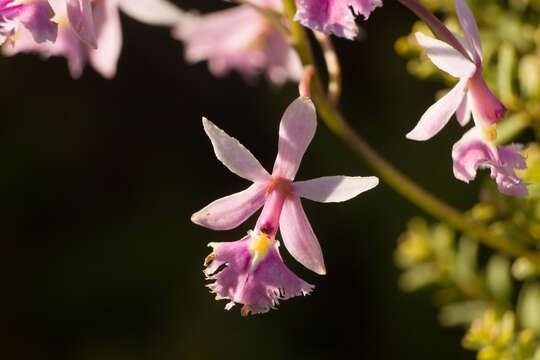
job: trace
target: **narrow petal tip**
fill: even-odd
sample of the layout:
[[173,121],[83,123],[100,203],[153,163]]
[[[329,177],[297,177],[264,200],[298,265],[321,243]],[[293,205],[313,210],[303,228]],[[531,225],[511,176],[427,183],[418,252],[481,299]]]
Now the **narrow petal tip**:
[[205,117],[202,120],[204,130],[211,142],[216,156],[229,170],[239,176],[254,182],[269,182],[270,176],[251,152],[244,147],[238,140],[230,136]]

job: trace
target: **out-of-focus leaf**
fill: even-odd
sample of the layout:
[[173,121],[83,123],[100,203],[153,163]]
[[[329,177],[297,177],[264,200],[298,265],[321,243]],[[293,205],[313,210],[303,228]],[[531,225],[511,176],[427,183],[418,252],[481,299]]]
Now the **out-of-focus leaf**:
[[441,324],[444,326],[450,327],[460,325],[468,325],[476,319],[480,318],[489,306],[487,302],[477,300],[479,301],[465,301],[444,306],[441,310],[438,317]]
[[526,283],[523,287],[519,295],[517,310],[520,322],[525,328],[531,329],[536,336],[540,336],[540,282],[535,282],[533,283]]
[[486,271],[486,279],[489,290],[495,299],[505,302],[510,300],[512,293],[512,289],[513,285],[511,275],[510,266],[511,268],[510,260],[506,257],[496,253],[490,257]]

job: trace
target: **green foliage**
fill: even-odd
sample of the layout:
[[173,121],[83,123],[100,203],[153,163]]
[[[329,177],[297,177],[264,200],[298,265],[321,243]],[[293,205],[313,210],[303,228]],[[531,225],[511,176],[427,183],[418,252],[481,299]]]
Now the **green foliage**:
[[[399,279],[399,285],[405,291],[413,291],[428,287],[435,288],[435,304],[440,307],[439,320],[443,326],[463,325],[468,329],[461,342],[465,348],[476,351],[478,360],[489,360],[493,359],[540,360],[540,282],[535,280],[540,272],[529,262],[522,258],[513,260],[496,252],[486,253],[487,249],[481,249],[476,241],[466,236],[459,236],[449,226],[439,223],[430,226],[423,218],[412,218],[408,225],[406,232],[399,237],[395,257],[396,263],[403,271]],[[501,231],[509,231],[507,223],[512,223],[512,219],[507,221],[494,203],[482,202],[477,205],[469,212],[470,216],[493,227],[499,227]]]

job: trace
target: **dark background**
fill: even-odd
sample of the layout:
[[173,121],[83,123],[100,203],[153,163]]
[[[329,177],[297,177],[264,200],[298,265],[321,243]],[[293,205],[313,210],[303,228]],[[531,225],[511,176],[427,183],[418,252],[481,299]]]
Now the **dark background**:
[[[5,276],[0,297],[0,354],[3,359],[107,360],[140,359],[317,359],[348,358],[373,359],[473,359],[474,354],[460,349],[462,330],[439,327],[429,291],[406,295],[397,288],[398,271],[391,260],[396,241],[410,217],[423,213],[384,184],[343,204],[321,204],[303,200],[304,207],[322,246],[329,275],[322,277],[310,272],[282,251],[286,264],[303,279],[317,286],[311,296],[283,301],[277,311],[241,319],[238,305],[229,311],[208,292],[201,270],[209,241],[236,241],[254,224],[254,217],[233,231],[215,232],[190,223],[190,215],[211,201],[244,188],[249,184],[228,171],[215,157],[201,126],[201,114],[209,118],[249,148],[265,167],[270,170],[277,150],[277,130],[282,111],[298,95],[294,84],[276,89],[263,78],[249,86],[236,72],[219,79],[209,74],[205,63],[189,65],[182,58],[182,45],[170,37],[168,29],[147,26],[123,16],[124,44],[115,80],[105,80],[87,66],[81,79],[71,80],[63,57],[42,61],[38,56],[24,55],[0,59],[3,82],[1,101],[0,163],[1,273]],[[450,148],[463,132],[454,120],[433,140],[419,144],[404,137],[431,103],[440,83],[416,80],[406,72],[405,61],[393,52],[394,40],[408,32],[415,17],[399,5],[388,0],[363,25],[368,35],[361,43],[335,39],[344,72],[343,112],[359,132],[380,152],[417,181],[457,207],[465,210],[475,202],[478,182],[466,186],[452,176]],[[320,122],[316,137],[305,155],[297,180],[336,174],[374,175]],[[225,7],[219,0],[204,2],[204,10],[194,1],[175,1],[187,9],[196,7],[204,11]]]

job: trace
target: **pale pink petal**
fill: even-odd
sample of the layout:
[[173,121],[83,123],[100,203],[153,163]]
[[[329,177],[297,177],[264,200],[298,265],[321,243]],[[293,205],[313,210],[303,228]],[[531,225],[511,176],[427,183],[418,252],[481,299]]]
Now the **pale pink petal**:
[[122,44],[122,32],[120,18],[117,5],[117,0],[109,0],[97,2],[94,8],[94,19],[99,48],[94,50],[90,50],[89,55],[90,62],[97,71],[106,78],[112,78],[116,75],[117,62],[120,55]]
[[171,26],[179,24],[184,19],[185,15],[182,10],[168,1],[164,0],[120,0],[119,3],[120,9],[129,16],[144,23],[151,25]]
[[299,22],[303,25],[314,30],[350,39],[354,39],[358,34],[358,28],[355,21],[357,17],[361,15],[366,19],[375,8],[382,6],[382,0],[297,0],[297,11],[294,20]]
[[299,82],[303,73],[303,67],[297,52],[290,45],[280,33],[276,31],[272,31],[267,34],[264,51],[266,54],[266,73],[269,80],[274,84],[279,86],[283,84],[288,80]]
[[464,96],[462,101],[458,107],[456,111],[456,116],[458,121],[461,126],[465,126],[469,121],[471,116],[471,107],[468,92],[469,91],[465,90],[465,96]]
[[378,177],[359,177],[337,176],[327,176],[305,181],[301,181],[293,183],[293,190],[296,195],[315,201],[322,202],[340,202],[348,200],[358,195],[363,192],[374,188],[379,182]]
[[278,154],[274,164],[273,172],[272,173],[273,177],[277,177],[289,180],[293,180],[298,170],[302,158],[315,133],[317,124],[316,111],[314,105],[311,100],[303,98],[296,98],[288,107],[282,117],[280,125],[279,134]]
[[415,33],[416,39],[419,44],[425,51],[430,60],[440,69],[455,77],[461,78],[466,77],[470,77],[476,69],[476,65],[466,58],[458,51],[446,43],[418,32]]
[[214,281],[207,285],[216,296],[216,300],[225,299],[231,300],[224,309],[229,310],[237,303],[244,304],[241,312],[242,316],[267,312],[271,309],[275,309],[281,299],[282,300],[301,295],[308,295],[314,287],[301,279],[285,266],[278,250],[279,243],[277,242],[269,248],[268,252],[264,259],[252,270],[250,265],[251,257],[249,249],[251,239],[249,235],[238,241],[218,243],[209,243],[213,250],[205,262],[207,267],[204,271],[207,280]]
[[248,218],[264,204],[266,192],[266,186],[259,184],[253,184],[245,190],[216,200],[191,216],[191,221],[199,225],[215,230],[227,230],[235,228],[242,223]]
[[[214,76],[222,76],[233,70],[237,71],[249,80],[262,73],[266,73],[270,81],[276,85],[281,85],[287,80],[298,81],[303,70],[298,56],[295,51],[279,31],[272,27],[259,12],[248,6],[239,6],[203,15],[187,14],[173,30],[173,36],[185,43],[185,57],[190,62],[208,61],[208,67]],[[273,9],[276,1],[259,1],[258,6]],[[276,5],[281,5],[279,0]]]
[[452,153],[454,175],[458,179],[468,183],[476,177],[477,169],[488,168],[491,173],[491,178],[495,180],[499,191],[504,194],[517,196],[526,197],[528,192],[527,185],[516,174],[514,169],[522,169],[526,168],[526,163],[524,158],[519,153],[523,151],[522,146],[517,144],[505,146],[497,146],[498,159],[494,154],[490,146],[485,142],[483,134],[479,128],[475,127],[470,130],[453,146]]
[[443,128],[462,101],[464,97],[468,79],[463,78],[444,96],[431,106],[428,109],[422,116],[420,120],[414,129],[405,136],[409,139],[416,140],[427,140],[439,132]]
[[247,77],[252,77],[258,74],[264,67],[266,57],[262,48],[254,45],[259,44],[268,28],[264,18],[253,9],[246,6],[238,6],[232,8],[204,15],[190,15],[173,30],[173,36],[185,42],[185,57],[190,62],[197,62],[207,60],[211,72],[217,76],[222,76],[234,68]]
[[471,50],[473,50],[473,56],[476,63],[479,64],[482,62],[482,53],[480,40],[477,25],[473,16],[465,0],[455,0],[455,5],[458,18],[467,41]]
[[270,176],[255,157],[237,140],[227,134],[207,119],[203,117],[203,126],[206,133],[211,141],[217,158],[232,172],[243,178],[256,182],[267,182],[271,180]]
[[91,0],[66,0],[67,12],[68,17],[73,30],[80,39],[82,41],[92,48],[97,48],[96,32],[95,31],[92,11]]
[[285,246],[291,255],[304,266],[318,274],[324,275],[326,272],[321,248],[303,209],[301,203],[300,198],[291,194],[284,203],[280,220],[280,230]]
[[484,142],[483,136],[476,126],[468,131],[458,142],[454,144],[452,151],[452,157],[454,162],[454,166],[453,168],[455,177],[460,180],[468,183],[468,182],[476,177],[476,172],[479,164],[488,159],[495,158],[490,148]]

